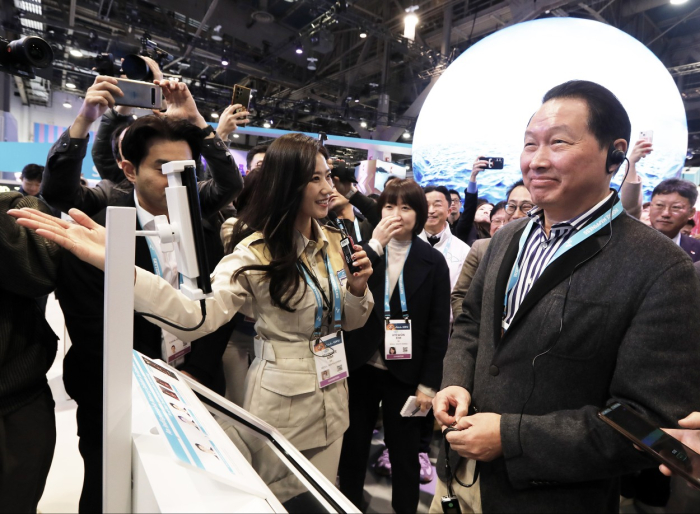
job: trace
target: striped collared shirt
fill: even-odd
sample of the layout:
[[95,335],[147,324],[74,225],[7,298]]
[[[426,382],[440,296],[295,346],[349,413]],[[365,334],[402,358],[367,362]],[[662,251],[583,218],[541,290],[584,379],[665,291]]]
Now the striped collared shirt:
[[592,220],[594,215],[612,196],[615,192],[611,192],[605,199],[580,215],[567,221],[552,225],[548,239],[544,229],[544,209],[536,207],[527,214],[536,225],[530,232],[519,257],[520,273],[516,283],[508,295],[504,313],[503,328],[507,330],[523,300],[561,246],[577,232]]

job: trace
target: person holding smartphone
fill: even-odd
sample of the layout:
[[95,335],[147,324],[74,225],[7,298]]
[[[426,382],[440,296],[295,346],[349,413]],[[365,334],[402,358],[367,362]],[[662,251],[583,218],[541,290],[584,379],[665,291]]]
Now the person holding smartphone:
[[[350,274],[342,255],[340,231],[319,225],[316,220],[326,216],[333,185],[327,163],[327,150],[315,140],[302,134],[287,134],[274,141],[266,152],[257,185],[251,192],[250,208],[243,208],[231,236],[233,251],[224,257],[211,275],[213,296],[206,299],[206,319],[196,331],[182,331],[168,326],[167,331],[187,342],[227,324],[238,311],[256,319],[255,359],[247,375],[244,408],[274,426],[330,480],[335,481],[343,435],[349,424],[346,380],[340,379],[329,384],[322,380],[321,366],[331,359],[343,358],[345,352],[340,330],[352,330],[363,326],[373,308],[373,297],[366,284],[373,268],[363,248],[355,245],[354,264],[360,270]],[[77,223],[71,224],[44,216],[37,212],[23,210],[10,213],[21,218],[19,222],[65,247],[79,258],[101,269],[105,266],[105,231],[79,211],[73,209],[70,213]],[[190,300],[161,278],[135,267],[135,310],[156,315],[180,327],[195,327],[203,318],[198,302]],[[267,446],[251,449],[253,466],[281,502],[291,498],[306,490]],[[312,346],[320,340],[333,347],[332,351],[317,355]],[[153,321],[157,326],[166,327],[159,321]]]
[[340,490],[357,506],[361,508],[364,482],[369,456],[372,435],[381,402],[384,434],[392,469],[392,506],[397,513],[416,512],[419,500],[420,472],[419,453],[424,417],[400,417],[400,410],[410,396],[416,396],[415,405],[424,411],[430,409],[431,402],[442,376],[442,361],[447,348],[450,319],[450,278],[449,269],[443,255],[419,237],[427,218],[428,208],[426,197],[420,186],[412,180],[396,179],[387,185],[377,201],[383,217],[373,232],[372,239],[363,245],[375,270],[368,283],[374,297],[384,299],[384,303],[378,302],[364,327],[347,333],[350,400],[350,427],[344,439],[339,471]]

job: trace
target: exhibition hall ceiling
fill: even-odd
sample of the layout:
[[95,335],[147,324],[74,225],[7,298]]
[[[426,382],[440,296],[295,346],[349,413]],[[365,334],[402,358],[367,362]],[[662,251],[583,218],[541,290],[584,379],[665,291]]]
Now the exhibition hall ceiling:
[[[688,118],[691,148],[700,149],[700,101],[700,0],[689,0],[681,5],[671,5],[668,0],[509,0],[194,0],[0,0],[0,20],[6,39],[15,39],[21,35],[40,35],[54,47],[54,65],[35,80],[16,79],[17,92],[26,104],[50,103],[49,87],[80,95],[92,83],[98,56],[109,53],[114,64],[127,54],[140,52],[145,35],[164,52],[162,67],[188,83],[204,115],[220,112],[230,101],[232,85],[240,83],[255,90],[253,124],[271,123],[273,127],[410,142],[418,113],[430,89],[445,68],[467,48],[500,29],[524,21],[552,17],[573,17],[600,21],[621,29],[648,46],[671,72],[683,96]],[[533,58],[533,72],[544,73],[567,55],[553,40],[551,53]],[[520,79],[497,69],[483,69],[478,78],[487,89],[491,81],[509,81],[515,94]],[[636,69],[613,47],[601,59],[619,61],[619,72],[634,82]],[[407,10],[419,17],[413,38],[405,37]],[[101,62],[104,69],[113,67],[106,56]],[[82,57],[73,56],[70,50],[80,50]]]

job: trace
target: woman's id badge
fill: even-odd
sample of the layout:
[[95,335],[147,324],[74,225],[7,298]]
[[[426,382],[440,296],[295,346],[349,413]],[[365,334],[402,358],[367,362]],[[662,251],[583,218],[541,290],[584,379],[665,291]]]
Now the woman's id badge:
[[349,375],[342,332],[335,332],[317,340],[313,348],[319,387],[323,388],[348,377]]
[[397,319],[395,320],[387,319],[385,323],[385,359],[389,360],[412,359],[412,344],[411,323],[410,319]]

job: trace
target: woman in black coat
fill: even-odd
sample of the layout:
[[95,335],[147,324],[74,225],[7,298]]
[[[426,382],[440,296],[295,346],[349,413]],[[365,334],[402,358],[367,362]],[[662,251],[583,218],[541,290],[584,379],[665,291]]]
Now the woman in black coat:
[[[344,437],[339,472],[341,490],[357,507],[361,504],[372,435],[381,401],[386,443],[392,466],[392,506],[396,512],[415,512],[418,506],[420,469],[418,458],[422,417],[401,417],[400,412],[410,396],[415,396],[415,409],[428,410],[442,379],[442,363],[448,344],[450,309],[450,283],[448,267],[442,254],[417,237],[426,221],[428,208],[424,193],[418,184],[411,180],[397,180],[387,186],[377,202],[383,217],[373,233],[373,238],[363,246],[375,270],[367,283],[375,298],[374,309],[364,327],[346,334],[350,376],[348,380],[350,427]],[[406,341],[406,319],[410,321],[411,344],[392,344],[385,334],[401,333]],[[401,298],[402,280],[405,291],[405,310]]]

